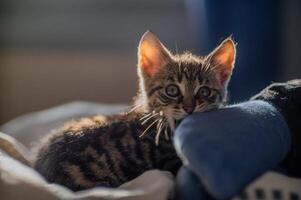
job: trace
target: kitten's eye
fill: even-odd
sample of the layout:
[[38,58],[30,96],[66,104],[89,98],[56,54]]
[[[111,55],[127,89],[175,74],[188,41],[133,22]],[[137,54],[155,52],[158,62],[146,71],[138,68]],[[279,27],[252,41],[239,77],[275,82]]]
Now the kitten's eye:
[[200,87],[200,89],[199,89],[197,94],[199,95],[197,96],[204,97],[209,97],[211,93],[211,89],[209,87],[203,86],[204,87]]
[[174,84],[171,84],[167,86],[165,90],[166,94],[171,97],[176,97],[180,95],[180,91],[178,86]]

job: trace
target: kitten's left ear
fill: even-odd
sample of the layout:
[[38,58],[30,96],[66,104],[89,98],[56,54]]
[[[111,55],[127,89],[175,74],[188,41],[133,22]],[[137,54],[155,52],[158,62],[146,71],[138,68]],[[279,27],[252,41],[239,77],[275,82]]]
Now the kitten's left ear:
[[150,77],[154,75],[155,74],[171,60],[171,54],[168,50],[160,41],[156,35],[149,31],[147,31],[142,37],[139,44],[138,51],[138,66],[144,74],[148,75]]
[[222,86],[226,86],[231,76],[234,66],[236,55],[236,46],[234,42],[230,36],[229,38],[225,39],[214,51],[207,56],[208,61],[210,62],[210,67],[211,65],[213,71],[214,69],[217,73],[219,81]]

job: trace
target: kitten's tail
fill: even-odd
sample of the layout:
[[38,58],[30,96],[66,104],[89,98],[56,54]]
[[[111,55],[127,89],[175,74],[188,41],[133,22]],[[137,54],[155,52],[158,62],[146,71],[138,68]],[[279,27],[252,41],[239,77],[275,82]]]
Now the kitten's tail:
[[12,137],[6,134],[0,132],[0,157],[2,152],[3,153],[19,161],[28,166],[31,166],[31,160],[32,160],[30,156],[31,155],[28,149],[15,139]]

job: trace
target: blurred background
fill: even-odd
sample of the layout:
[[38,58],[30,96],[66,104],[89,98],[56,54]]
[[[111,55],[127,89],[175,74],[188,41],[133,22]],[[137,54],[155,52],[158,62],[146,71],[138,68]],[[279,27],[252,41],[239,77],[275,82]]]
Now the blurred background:
[[237,102],[247,99],[261,90],[265,86],[271,83],[301,77],[301,0],[264,0],[226,1],[218,0],[74,0],[0,0],[0,124],[22,114],[47,108],[67,102],[79,100],[109,103],[130,103],[137,89],[136,64],[137,45],[142,34],[149,28],[156,33],[171,51],[176,51],[190,50],[194,53],[204,55],[208,53],[223,39],[231,35],[237,43],[238,52],[236,66],[230,85],[231,102]]

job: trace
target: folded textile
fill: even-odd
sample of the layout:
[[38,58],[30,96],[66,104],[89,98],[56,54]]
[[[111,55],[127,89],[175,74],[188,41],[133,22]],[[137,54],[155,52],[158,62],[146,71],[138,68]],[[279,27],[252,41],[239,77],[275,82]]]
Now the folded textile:
[[[176,131],[174,141],[176,149],[184,164],[199,180],[207,192],[213,197],[219,199],[224,199],[229,198],[241,191],[246,185],[268,170],[273,169],[281,161],[285,158],[290,149],[291,140],[288,127],[282,115],[273,106],[266,102],[257,100],[230,106],[212,112],[196,113],[188,117],[182,121]],[[178,177],[177,185],[182,184],[182,179]]]
[[2,152],[0,147],[0,199],[7,200],[19,200],[23,199],[38,200],[42,199],[45,200],[58,200],[62,199],[67,200],[72,200],[76,199],[81,200],[134,200],[153,200],[151,199],[165,200],[169,197],[174,185],[173,176],[171,173],[163,171],[155,170],[147,171],[140,176],[122,185],[118,188],[110,188],[98,187],[78,192],[74,192],[63,186],[56,184],[48,184],[43,177],[36,171],[30,167],[25,165],[9,156],[4,152]]
[[175,190],[175,195],[177,200],[182,200],[186,199],[193,200],[200,200],[205,199],[203,200],[208,200],[212,199],[207,192],[200,181],[200,179],[190,170],[183,166],[180,170],[177,175],[176,182],[177,182]]

